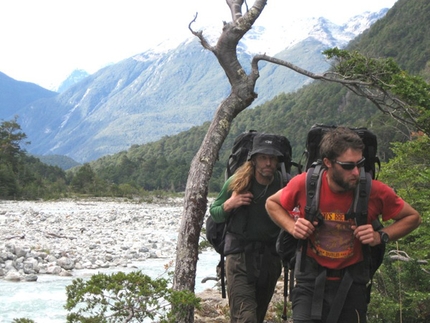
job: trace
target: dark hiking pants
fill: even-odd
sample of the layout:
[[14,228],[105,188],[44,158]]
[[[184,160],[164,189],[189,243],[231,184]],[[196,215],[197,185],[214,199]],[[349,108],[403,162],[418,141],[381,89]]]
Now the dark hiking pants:
[[[262,323],[263,321],[279,277],[281,273],[281,262],[279,256],[269,253],[264,256],[260,255],[254,255],[252,272],[255,277],[255,282],[249,282],[250,277],[250,273],[247,267],[246,255],[244,251],[241,253],[228,255],[226,258],[226,269],[227,287],[230,310],[231,323]],[[248,258],[248,268],[250,261]]]

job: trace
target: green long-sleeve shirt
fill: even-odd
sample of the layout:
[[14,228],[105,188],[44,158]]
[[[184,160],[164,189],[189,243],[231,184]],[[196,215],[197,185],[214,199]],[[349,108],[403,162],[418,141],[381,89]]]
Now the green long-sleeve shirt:
[[249,206],[241,207],[231,212],[225,212],[223,208],[224,202],[231,197],[232,192],[227,189],[233,177],[230,177],[224,184],[218,196],[214,202],[210,207],[210,214],[214,221],[218,223],[223,222],[232,217],[229,227],[229,231],[240,234],[248,241],[274,242],[276,239],[280,230],[278,226],[272,221],[266,211],[265,206],[266,199],[281,189],[281,182],[279,174],[275,173],[275,177],[272,183],[267,186],[259,184],[257,181],[253,180],[252,185],[250,190],[254,197],[253,200]]

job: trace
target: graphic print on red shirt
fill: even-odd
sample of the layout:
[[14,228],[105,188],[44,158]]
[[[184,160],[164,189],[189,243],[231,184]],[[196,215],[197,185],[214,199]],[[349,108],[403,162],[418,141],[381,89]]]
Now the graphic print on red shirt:
[[[345,221],[345,216],[351,205],[353,198],[353,192],[334,193],[330,191],[327,181],[325,171],[322,175],[322,183],[319,209],[325,220],[325,224],[317,228],[315,236],[310,241],[307,252],[308,256],[315,258],[320,265],[334,269],[340,269],[362,260],[362,252],[361,243],[353,237],[353,232],[351,228],[352,220]],[[368,219],[367,223],[370,223],[380,215],[382,215],[382,220],[387,221],[396,216],[404,206],[404,202],[388,185],[376,180],[372,180],[372,186],[369,200],[368,211]],[[300,210],[300,217],[305,218],[306,194],[306,173],[302,173],[292,178],[288,185],[286,185],[282,191],[280,198],[280,202],[283,208],[290,211],[296,207]]]

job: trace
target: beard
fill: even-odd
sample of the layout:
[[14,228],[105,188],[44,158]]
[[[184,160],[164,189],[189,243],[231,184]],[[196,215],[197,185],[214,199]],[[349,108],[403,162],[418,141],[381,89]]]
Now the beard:
[[262,167],[257,165],[256,168],[256,173],[257,171],[260,175],[261,176],[268,179],[271,179],[274,175],[276,171],[276,166],[266,166]]
[[358,183],[358,177],[357,179],[356,177],[354,181],[345,181],[341,173],[335,170],[334,170],[332,174],[332,178],[333,182],[343,189],[345,191],[349,191],[353,190],[357,187]]

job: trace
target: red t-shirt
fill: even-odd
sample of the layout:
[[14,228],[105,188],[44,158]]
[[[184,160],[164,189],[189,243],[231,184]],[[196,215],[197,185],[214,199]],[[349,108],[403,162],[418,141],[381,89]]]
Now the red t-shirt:
[[[363,260],[361,244],[354,236],[351,228],[352,220],[345,220],[345,215],[350,208],[353,198],[353,191],[337,193],[331,191],[328,185],[325,171],[322,178],[319,206],[319,210],[324,218],[324,223],[316,229],[314,233],[309,239],[307,251],[307,255],[313,258],[322,266],[333,269],[341,269]],[[399,197],[395,193],[388,185],[373,179],[368,206],[368,223],[372,223],[379,215],[382,215],[382,220],[386,221],[394,217],[400,212],[404,205],[404,201]],[[302,173],[291,180],[282,191],[280,199],[281,205],[287,210],[292,210],[298,205],[300,212],[300,217],[305,217],[306,195],[306,173]]]

